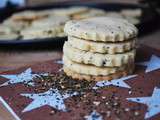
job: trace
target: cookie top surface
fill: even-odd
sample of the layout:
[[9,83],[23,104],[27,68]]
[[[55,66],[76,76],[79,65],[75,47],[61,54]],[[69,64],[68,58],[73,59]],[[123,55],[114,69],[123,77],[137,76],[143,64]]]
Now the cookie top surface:
[[76,6],[75,7],[65,8],[59,8],[61,9],[57,8],[59,9],[54,9],[54,14],[57,15],[64,15],[71,16],[75,14],[79,14],[87,11],[90,9],[88,7]]
[[89,18],[99,16],[105,16],[106,14],[107,13],[103,10],[99,9],[90,8],[90,10],[86,12],[79,14],[74,15],[73,18],[74,19],[76,20]]
[[50,16],[50,17],[43,19],[37,20],[32,22],[32,26],[45,26],[43,27],[48,26],[56,26],[59,25],[57,26],[61,25],[65,25],[66,22],[69,21],[69,17],[65,16]]
[[0,35],[4,34],[2,35],[7,34],[13,33],[12,32],[12,31],[10,27],[9,26],[0,24]]
[[96,18],[91,18],[83,20],[75,20],[67,22],[65,26],[64,30],[68,35],[73,36],[80,38],[87,39],[85,40],[102,41],[106,42],[108,41],[113,42],[120,41],[124,41],[133,38],[137,36],[138,32],[137,28],[132,24],[130,23],[126,20],[117,18],[105,17],[94,17]]
[[16,21],[31,21],[37,19],[43,18],[47,15],[43,14],[40,14],[37,12],[29,10],[25,10],[27,11],[23,11],[16,13],[14,13],[10,18]]
[[9,33],[11,34],[6,35],[8,34],[0,35],[0,41],[5,41],[5,40],[9,41],[18,39],[19,36],[18,35],[14,33]]

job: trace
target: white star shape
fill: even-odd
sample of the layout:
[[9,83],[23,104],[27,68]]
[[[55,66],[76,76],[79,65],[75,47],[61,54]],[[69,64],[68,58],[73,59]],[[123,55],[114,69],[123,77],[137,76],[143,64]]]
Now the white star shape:
[[138,75],[129,75],[131,76],[123,77],[118,79],[114,79],[110,81],[106,80],[97,82],[96,85],[92,88],[94,89],[98,89],[100,87],[110,86],[111,85],[121,87],[127,88],[131,88],[129,85],[124,82],[124,81],[129,79],[132,78],[136,77]]
[[102,120],[102,116],[98,113],[97,113],[95,109],[90,115],[83,117],[87,120]]
[[58,110],[66,111],[66,107],[64,103],[64,100],[68,98],[73,96],[78,95],[78,92],[68,93],[67,92],[62,95],[58,92],[60,91],[56,89],[49,89],[49,90],[43,93],[35,94],[20,94],[23,96],[28,97],[34,100],[21,112],[25,112],[30,111],[37,108],[41,107],[45,105],[48,105]]
[[127,100],[139,103],[146,104],[148,107],[147,111],[145,115],[145,119],[149,118],[159,113],[160,113],[160,89],[159,89],[156,87],[155,86],[153,93],[151,97],[143,97],[131,98],[127,98]]
[[154,70],[160,69],[160,57],[155,56],[157,55],[152,55],[149,61],[148,61],[137,63],[138,65],[147,66],[146,71],[145,69],[146,74],[148,72],[150,72]]
[[60,64],[64,65],[63,64],[63,60],[56,60],[55,63]]
[[[63,63],[64,65],[63,60],[56,60],[55,63],[63,65]],[[64,69],[62,68],[61,68],[57,71],[60,72]]]
[[[9,75],[0,75],[1,76],[10,80],[0,85],[0,87],[9,85],[10,84],[22,83],[27,84],[33,86],[34,85],[33,78],[34,78],[40,75],[39,73],[39,75],[37,74],[32,74],[32,70],[33,69],[29,68],[27,69],[23,72],[19,74]],[[48,75],[46,74],[41,74],[43,75]]]

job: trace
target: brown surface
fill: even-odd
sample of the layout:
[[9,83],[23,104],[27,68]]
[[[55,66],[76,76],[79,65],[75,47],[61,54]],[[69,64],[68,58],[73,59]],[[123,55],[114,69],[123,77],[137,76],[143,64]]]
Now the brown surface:
[[[154,86],[160,87],[159,77],[160,75],[160,70],[153,71],[146,74],[145,71],[145,67],[136,66],[135,72],[138,76],[130,79],[125,82],[132,88],[128,89],[120,87],[110,86],[94,91],[90,90],[86,90],[90,87],[87,87],[85,92],[86,97],[80,96],[69,98],[65,100],[65,104],[69,111],[67,112],[62,112],[48,106],[44,106],[33,110],[29,112],[22,113],[21,111],[33,100],[26,97],[20,96],[21,93],[34,93],[34,92],[38,93],[37,89],[40,85],[39,91],[43,92],[47,90],[51,87],[55,88],[53,85],[40,90],[41,86],[38,81],[34,87],[29,87],[25,85],[21,84],[11,85],[4,87],[0,87],[0,96],[2,96],[15,112],[23,120],[78,120],[82,120],[85,115],[89,115],[94,109],[101,114],[105,120],[115,120],[119,119],[126,120],[143,120],[145,114],[147,110],[147,106],[145,105],[127,101],[126,98],[141,96],[151,96],[153,92]],[[58,71],[62,66],[52,61],[45,62],[36,65],[30,66],[35,73],[39,73],[46,72],[52,73],[55,77],[55,72],[59,72],[56,75],[64,75]],[[148,60],[152,54],[159,56],[160,52],[151,48],[147,47],[141,46],[137,53],[137,62]],[[7,74],[11,74],[20,73],[28,67],[12,71],[4,72]],[[160,114],[157,114],[150,118],[150,120],[159,120]],[[4,83],[4,82],[8,80],[4,78],[0,78],[0,84]],[[106,112],[111,111],[111,115],[108,119]],[[124,108],[130,108],[129,112],[124,112]],[[96,105],[92,102],[98,101],[101,103],[98,105]],[[60,82],[57,83],[59,84],[55,84],[57,89],[58,85],[59,87]],[[139,114],[137,117],[134,112],[138,112]],[[70,77],[69,81],[75,82]],[[54,115],[49,113],[54,110]],[[115,106],[114,103],[118,103],[118,106]],[[103,100],[102,96],[107,98],[104,99]],[[109,102],[108,106],[105,102]],[[59,90],[63,90],[60,87]],[[132,91],[130,95],[129,91]],[[119,113],[115,112],[119,110]],[[93,84],[91,88],[95,85]],[[68,86],[70,85],[66,85],[66,87]]]
[[7,108],[0,102],[0,120],[16,120],[16,118],[7,110],[9,109],[5,109]]

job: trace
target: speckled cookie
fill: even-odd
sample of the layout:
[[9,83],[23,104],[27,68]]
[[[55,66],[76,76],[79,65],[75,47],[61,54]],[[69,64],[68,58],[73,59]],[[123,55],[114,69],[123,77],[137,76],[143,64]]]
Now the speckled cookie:
[[128,65],[124,65],[119,67],[98,67],[91,65],[82,64],[71,61],[70,59],[65,56],[63,56],[63,58],[64,66],[68,68],[77,73],[88,75],[96,75],[94,76],[103,75],[107,75],[112,74],[117,72],[126,70],[128,67]]
[[106,18],[107,17],[119,18],[123,19],[125,17],[118,12],[107,12],[106,14]]
[[64,34],[63,30],[63,26],[32,26],[30,27],[29,27],[21,31],[20,34],[21,35],[23,39],[31,39],[46,38],[59,37],[59,34],[61,37],[63,32]]
[[75,37],[69,36],[68,37],[68,42],[72,47],[82,50],[98,53],[102,53],[111,54],[122,53],[130,50],[135,48],[136,44],[136,39],[132,39],[127,41],[114,43],[108,42],[110,43],[98,42],[92,41],[80,39]]
[[123,11],[122,9],[120,13],[124,16],[127,17],[125,16],[134,17],[140,17],[142,14],[142,10],[140,9],[123,9]]
[[9,34],[13,32],[12,30],[9,26],[0,24],[0,35],[5,34]]
[[117,79],[121,77],[123,77],[133,73],[133,70],[131,69],[126,70],[117,72],[115,73],[103,76],[101,75],[96,76],[94,75],[89,75],[77,73],[68,68],[64,66],[63,65],[63,69],[67,76],[69,76],[73,78],[73,79],[80,80],[96,81],[110,80]]
[[56,37],[61,37],[65,36],[63,29],[65,24],[69,19],[69,17],[65,16],[52,16],[50,17],[38,20],[32,22],[31,26],[26,28],[20,32],[20,33],[24,40],[25,39],[30,39],[41,38]]
[[106,12],[103,10],[99,9],[95,9],[91,8],[89,11],[79,14],[73,15],[73,17],[72,18],[77,20],[81,19],[92,18],[90,17],[104,16],[106,15]]
[[135,25],[139,24],[141,22],[139,18],[129,16],[125,16],[125,19],[131,23]]
[[14,40],[18,38],[19,37],[17,33],[16,33],[8,26],[4,25],[0,25],[0,41],[5,40]]
[[14,33],[9,33],[11,34],[2,34],[4,35],[0,34],[0,41],[7,41],[5,40],[9,41],[16,40],[20,37],[18,35]]
[[105,17],[94,17],[96,18],[92,18],[81,20],[75,20],[67,22],[65,26],[64,30],[67,34],[67,35],[76,37],[88,40],[97,41],[105,41],[103,42],[111,41],[109,42],[123,41],[136,37],[138,32],[136,27],[132,24],[130,23],[126,20],[117,18]]
[[9,19],[4,20],[2,24],[8,26],[15,31],[18,32],[24,28],[29,26],[29,23],[24,21],[16,21],[12,19],[8,18]]
[[131,61],[134,61],[135,55],[135,50],[131,50],[131,51],[120,54],[114,54],[112,55],[108,54],[94,53],[81,50],[71,47],[68,42],[65,42],[63,49],[64,55],[65,55],[73,61],[84,64],[91,64],[97,66],[107,66],[112,67],[117,66],[121,66],[125,64],[127,64]]
[[50,17],[38,20],[34,21],[33,21],[31,26],[37,26],[35,27],[39,26],[37,27],[41,26],[45,26],[43,27],[48,26],[64,26],[66,22],[70,20],[69,17],[65,16],[50,16]]
[[29,11],[24,11],[13,14],[13,15],[9,18],[14,20],[17,21],[31,21],[39,19],[46,17],[46,15],[42,14],[40,14],[35,11],[27,10]]
[[80,14],[88,11],[90,9],[87,7],[83,7],[85,6],[81,7],[83,6],[74,6],[76,7],[62,8],[54,9],[54,11],[53,11],[55,15],[66,16],[72,17],[72,16],[76,14]]

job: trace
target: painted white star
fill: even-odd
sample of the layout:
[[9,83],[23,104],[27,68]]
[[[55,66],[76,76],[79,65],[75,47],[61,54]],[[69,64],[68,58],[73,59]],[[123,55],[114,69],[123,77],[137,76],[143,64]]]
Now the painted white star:
[[131,98],[127,98],[127,100],[139,103],[146,104],[148,107],[147,111],[145,115],[145,119],[149,118],[159,113],[160,113],[160,89],[159,89],[155,87],[153,93],[151,97],[143,97]]
[[59,92],[59,90],[55,89],[49,89],[49,90],[43,93],[35,94],[20,94],[23,96],[28,97],[34,100],[21,112],[25,112],[30,111],[37,108],[41,107],[45,105],[48,105],[54,108],[59,110],[66,111],[66,107],[64,103],[64,100],[75,95],[79,95],[78,94],[77,92],[69,93],[64,93],[62,96]]
[[64,65],[63,64],[63,60],[58,60],[56,61],[55,62],[55,63],[60,64]]
[[[34,86],[32,85],[34,85],[33,81],[33,77],[34,78],[40,75],[36,74],[32,74],[32,70],[33,69],[29,68],[27,69],[23,72],[19,74],[9,75],[0,75],[1,76],[10,80],[0,85],[0,87],[9,85],[10,84],[22,83],[30,85]],[[48,74],[44,74],[42,75],[46,75]]]
[[95,86],[94,85],[93,89],[98,89],[99,87],[110,86],[111,85],[121,87],[127,88],[131,88],[129,85],[124,82],[124,81],[129,79],[132,78],[136,77],[138,75],[130,75],[130,76],[119,78],[121,79],[115,79],[110,81],[106,80],[97,82]]
[[94,110],[90,115],[83,117],[87,120],[102,120],[102,116]]
[[157,55],[152,55],[149,61],[148,61],[137,63],[138,65],[147,66],[146,71],[145,69],[146,74],[148,72],[150,72],[154,70],[160,69],[160,57],[155,56]]

